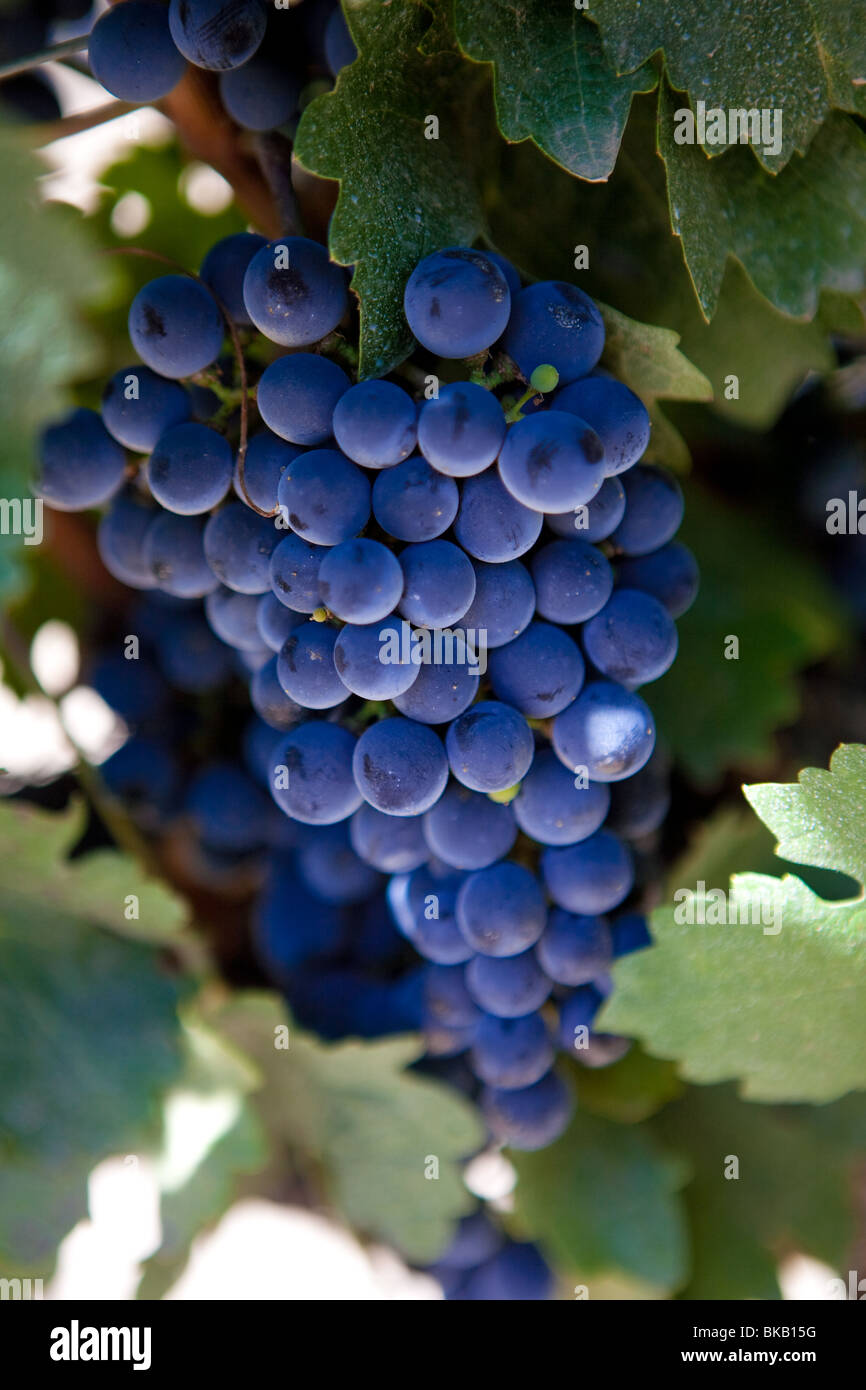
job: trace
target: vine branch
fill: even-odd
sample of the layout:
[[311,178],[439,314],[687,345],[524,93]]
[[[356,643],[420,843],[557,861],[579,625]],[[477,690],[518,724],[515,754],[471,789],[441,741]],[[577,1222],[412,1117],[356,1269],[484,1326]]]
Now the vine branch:
[[232,185],[239,203],[254,226],[271,239],[278,237],[285,229],[272,191],[257,161],[242,146],[237,129],[222,105],[212,76],[191,66],[174,90],[154,105],[172,120],[182,143],[193,156],[210,165]]
[[27,73],[34,68],[50,62],[60,61],[87,49],[89,36],[85,35],[69,39],[0,65],[0,81]]
[[270,131],[253,136],[253,148],[271,193],[282,223],[281,234],[296,235],[303,234],[302,216],[292,181],[292,146],[290,141],[278,131]]
[[84,132],[110,122],[139,108],[134,104],[117,100],[89,110],[68,115],[57,120],[29,127],[28,132],[38,147]]

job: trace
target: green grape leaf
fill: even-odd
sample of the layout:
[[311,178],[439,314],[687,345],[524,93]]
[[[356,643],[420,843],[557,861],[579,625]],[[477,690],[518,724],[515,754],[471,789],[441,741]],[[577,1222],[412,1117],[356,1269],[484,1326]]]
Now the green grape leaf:
[[[683,258],[682,241],[671,232],[663,163],[655,157],[655,123],[650,99],[641,99],[632,111],[616,170],[607,183],[587,186],[552,166],[531,143],[503,148],[497,177],[485,186],[486,208],[496,246],[527,273],[542,278],[574,280],[597,300],[614,305],[634,320],[666,328],[680,335],[679,351],[713,386],[713,410],[735,422],[759,430],[770,426],[810,371],[824,372],[835,363],[830,331],[863,332],[863,316],[854,299],[836,292],[821,291],[817,316],[806,323],[781,312],[757,291],[738,260],[728,257],[716,312],[709,323],[702,314]],[[666,416],[655,406],[649,458],[679,469],[687,460],[684,443],[678,440]],[[575,243],[587,246],[589,266],[575,271]],[[737,391],[730,389],[729,376],[737,375]]]
[[76,1224],[88,1216],[87,1181],[95,1159],[91,1154],[66,1154],[54,1157],[28,1153],[10,1154],[1,1145],[2,1177],[0,1184],[0,1278],[50,1278],[54,1270],[59,1245]]
[[85,1175],[97,1160],[113,1152],[129,1150],[158,1120],[157,1097],[175,1078],[181,1065],[177,1005],[182,985],[145,943],[125,939],[124,898],[137,894],[145,914],[177,911],[168,892],[145,881],[134,862],[118,854],[110,872],[104,854],[97,857],[92,881],[88,857],[69,864],[61,859],[82,822],[78,808],[54,817],[8,801],[0,805],[0,1002],[0,1137],[4,1179],[0,1218],[0,1264],[14,1270],[19,1262],[44,1264],[54,1244],[83,1212]]
[[658,399],[711,400],[713,395],[712,385],[703,374],[678,348],[679,335],[670,329],[637,322],[604,304],[598,304],[605,322],[606,337],[602,365],[639,395],[651,413],[652,433],[644,460],[665,463],[681,472],[688,464],[688,450],[675,428],[659,409]]
[[844,1271],[854,1223],[853,1184],[856,1163],[862,1155],[866,1100],[858,1096],[825,1107],[773,1107],[739,1101],[730,1088],[693,1088],[653,1120],[651,1128],[661,1141],[688,1161],[693,1176],[682,1194],[689,1216],[692,1274],[681,1296],[688,1300],[780,1299],[777,1273],[780,1258],[789,1253],[804,1253]]
[[687,1276],[687,1239],[679,1190],[686,1176],[683,1164],[660,1147],[643,1127],[625,1126],[579,1111],[565,1135],[549,1148],[533,1153],[508,1152],[518,1172],[515,1215],[520,1228],[543,1245],[555,1264],[585,1281],[593,1297],[593,1278],[621,1274],[644,1282],[656,1290],[669,1291],[678,1287]]
[[[796,718],[800,697],[795,677],[800,670],[835,649],[846,637],[838,600],[815,564],[741,509],[734,510],[687,479],[685,520],[679,537],[695,551],[701,570],[701,588],[693,607],[678,621],[680,652],[670,671],[644,690],[666,742],[696,781],[712,784],[732,763],[757,767],[771,755],[773,731]],[[724,655],[735,650],[731,638],[738,639],[738,657]]]
[[[779,878],[749,873],[732,878],[728,892],[708,897],[700,881],[680,881],[673,902],[652,913],[653,947],[624,958],[614,965],[615,990],[598,1021],[603,1030],[638,1036],[650,1054],[676,1060],[684,1078],[703,1083],[738,1079],[745,1099],[823,1102],[866,1087],[866,912],[861,899],[826,902],[794,875]],[[753,805],[783,833],[784,852],[824,867],[835,865],[853,871],[862,885],[862,849],[856,841],[863,824],[866,747],[841,748],[834,756],[829,773],[808,769],[799,788],[770,786],[748,789]]]
[[789,166],[775,177],[758,170],[748,151],[739,146],[710,161],[698,147],[675,144],[673,116],[678,96],[663,85],[659,105],[659,151],[666,164],[672,227],[682,239],[685,258],[705,318],[715,313],[728,256],[737,256],[759,291],[778,308],[794,316],[811,317],[816,313],[821,288],[859,294],[866,282],[866,137],[850,119],[838,113],[828,118],[804,156],[796,155]]
[[228,1210],[239,1193],[239,1178],[262,1167],[267,1146],[256,1115],[246,1106],[242,1106],[234,1122],[214,1143],[183,1187],[161,1194],[160,1213],[163,1239],[160,1248],[145,1261],[136,1295],[139,1300],[151,1301],[163,1298],[182,1275],[187,1265],[193,1240],[216,1223]]
[[83,920],[108,931],[157,944],[168,943],[181,937],[186,917],[184,903],[163,883],[145,875],[134,860],[113,850],[98,850],[71,861],[66,857],[84,830],[84,808],[78,803],[63,815],[41,813],[21,803],[0,802],[0,841],[5,847],[6,880],[0,866],[0,901],[25,913],[31,906],[41,919],[48,911]]
[[738,260],[729,258],[716,311],[709,324],[702,318],[691,294],[680,310],[683,351],[707,376],[714,386],[714,410],[740,425],[761,430],[770,428],[810,372],[827,373],[837,364],[830,333],[838,328],[855,334],[863,331],[864,319],[854,300],[831,291],[822,291],[816,317],[803,322],[778,311],[755,288]]
[[779,857],[775,840],[768,826],[759,821],[747,805],[723,803],[715,813],[701,822],[684,852],[670,869],[666,889],[669,898],[681,884],[703,881],[708,888],[727,888],[730,877],[737,873],[748,872],[777,875],[781,871],[793,873],[800,878],[819,896],[829,901],[855,897],[859,890],[855,880],[841,872],[811,867]]
[[[866,27],[860,7],[837,4],[837,0],[754,0],[746,7],[729,0],[592,0],[592,18],[600,25],[605,51],[619,72],[632,72],[656,51],[663,51],[671,83],[712,108],[781,111],[779,153],[767,153],[762,144],[753,145],[754,153],[769,171],[778,171],[796,150],[804,152],[834,106],[866,116],[866,97],[862,80],[866,65]],[[720,154],[719,145],[705,144],[706,155]]]
[[[0,496],[8,507],[19,509],[4,515],[0,541],[0,598],[9,599],[23,592],[27,574],[20,564],[27,516],[22,504],[31,505],[36,433],[42,425],[64,408],[63,386],[98,362],[96,340],[81,320],[81,309],[103,290],[109,273],[98,263],[78,214],[71,209],[41,203],[35,182],[42,170],[15,130],[0,126],[0,151],[4,172],[4,195],[0,209],[0,405],[4,426],[3,449],[0,461]],[[29,535],[40,536],[30,516]]]
[[[865,193],[863,138],[845,117],[831,120],[815,149],[775,179],[758,169],[746,150],[731,151],[720,160],[708,161],[700,151],[663,142],[671,191],[665,184],[665,164],[654,155],[658,131],[658,109],[674,99],[663,93],[658,102],[640,97],[634,104],[615,171],[608,183],[587,185],[552,167],[530,142],[500,150],[497,176],[485,184],[485,204],[495,245],[527,272],[543,278],[575,279],[587,292],[639,320],[665,326],[682,334],[681,350],[714,382],[717,408],[760,427],[777,413],[801,371],[826,366],[828,327],[837,327],[843,305],[856,333],[860,315],[848,297],[863,288]],[[724,377],[732,372],[740,374],[740,400],[726,400],[723,394]],[[587,246],[589,266],[574,273],[574,247]],[[671,203],[682,215],[681,237],[671,234]],[[817,312],[809,323],[797,318]]]
[[649,64],[625,77],[618,76],[604,55],[597,30],[578,9],[564,5],[552,7],[542,0],[456,0],[455,20],[458,40],[464,52],[475,61],[493,63],[495,76],[494,96],[499,127],[507,140],[517,142],[530,138],[552,159],[582,180],[605,180],[613,170],[634,93],[653,91],[659,77]]
[[683,1086],[672,1063],[648,1056],[639,1046],[634,1045],[622,1059],[612,1065],[601,1068],[578,1067],[574,1080],[580,1108],[621,1123],[636,1123],[649,1117],[681,1093]]
[[[164,1101],[164,1143],[154,1165],[160,1189],[161,1246],[146,1262],[136,1297],[147,1300],[163,1297],[185,1268],[194,1238],[213,1224],[228,1210],[239,1191],[240,1180],[261,1171],[268,1159],[268,1142],[261,1123],[248,1098],[259,1082],[259,1073],[248,1059],[233,1051],[195,1016],[185,1021],[184,1036],[186,1059],[183,1075]],[[196,1147],[190,1144],[190,1107],[197,1107]]]
[[484,1132],[478,1114],[466,1099],[436,1082],[406,1069],[423,1051],[416,1039],[404,1036],[373,1042],[350,1041],[329,1045],[291,1027],[288,1049],[275,1047],[275,1032],[286,1020],[275,998],[264,994],[242,996],[226,1009],[216,1024],[221,1032],[260,1064],[265,1083],[256,1100],[269,1132],[289,1148],[300,1167],[311,1166],[320,1173],[337,1209],[354,1227],[397,1246],[414,1263],[429,1263],[443,1251],[453,1233],[453,1224],[474,1202],[461,1180],[460,1163],[483,1145]]
[[807,768],[800,772],[797,784],[762,784],[744,787],[744,794],[758,815],[778,838],[778,853],[795,862],[848,873],[861,884],[866,884],[866,745],[842,745],[832,756],[829,769]]
[[[304,111],[295,140],[295,156],[311,172],[340,182],[340,192],[330,229],[330,250],[338,261],[355,267],[352,283],[361,300],[360,375],[384,375],[409,355],[414,343],[403,313],[403,287],[420,258],[446,245],[471,244],[485,231],[475,171],[482,157],[488,116],[479,112],[476,91],[458,54],[448,50],[427,51],[442,29],[438,12],[431,31],[429,10],[414,0],[352,0],[346,15],[360,56],[342,72],[333,92],[317,97]],[[438,119],[436,138],[427,138],[434,132],[427,117]]]

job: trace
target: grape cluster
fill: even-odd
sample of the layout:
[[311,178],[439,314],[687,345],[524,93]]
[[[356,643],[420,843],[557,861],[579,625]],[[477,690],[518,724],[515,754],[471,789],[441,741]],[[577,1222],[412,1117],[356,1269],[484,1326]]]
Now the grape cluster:
[[553,1297],[554,1278],[541,1253],[533,1244],[506,1239],[500,1230],[480,1208],[460,1221],[453,1241],[436,1264],[427,1268],[440,1282],[447,1299],[465,1301],[542,1301]]
[[[405,313],[418,344],[414,363],[385,380],[351,381],[345,329],[350,308],[346,274],[316,242],[241,234],[216,243],[196,277],[164,274],[143,287],[130,307],[129,334],[142,363],[120,369],[106,385],[101,414],[80,408],[44,433],[39,491],[54,508],[104,507],[97,540],[107,570],[142,594],[133,626],[142,639],[138,661],[107,653],[92,679],[134,735],[104,766],[107,783],[151,827],[179,814],[196,832],[201,874],[214,882],[256,854],[267,866],[252,918],[256,954],[302,1023],[329,1038],[422,1029],[430,1068],[477,1098],[493,1139],[521,1149],[542,1148],[563,1133],[573,1104],[556,1052],[593,1068],[617,1060],[629,1044],[594,1029],[615,957],[649,944],[639,900],[642,844],[662,823],[668,804],[667,770],[640,687],[664,674],[677,652],[675,620],[693,601],[698,578],[692,554],[674,539],[684,508],[678,483],[661,468],[641,463],[650,424],[641,400],[599,367],[605,325],[594,303],[572,284],[541,282],[522,288],[516,271],[496,254],[452,247],[425,257],[406,283]],[[230,749],[180,767],[165,735],[172,690],[222,703],[240,729],[239,680],[255,713]],[[544,1283],[536,1252],[517,1245],[480,1257],[476,1284]],[[240,446],[239,364],[225,346],[226,318],[246,359],[253,430],[244,454]],[[173,712],[182,738],[193,715]]]
[[89,62],[92,74],[113,96],[135,103],[154,101],[168,94],[183,76],[188,63],[218,75],[219,98],[230,117],[243,128],[261,133],[287,125],[297,117],[304,89],[319,78],[335,75],[357,56],[338,0],[306,0],[303,4],[281,9],[257,0],[125,0],[101,14],[89,37]]

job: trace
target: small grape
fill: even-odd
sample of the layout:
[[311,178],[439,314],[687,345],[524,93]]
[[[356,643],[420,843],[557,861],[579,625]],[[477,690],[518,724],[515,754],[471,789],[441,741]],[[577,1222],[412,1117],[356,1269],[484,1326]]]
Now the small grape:
[[[243,284],[246,271],[253,256],[267,244],[266,238],[256,234],[243,232],[230,235],[216,242],[207,253],[202,262],[199,273],[201,278],[214,293],[236,325],[247,326],[251,323],[243,297]],[[246,66],[238,72],[247,72]]]
[[601,782],[616,782],[635,775],[649,759],[655,743],[655,726],[651,711],[640,696],[610,681],[595,681],[590,683],[570,706],[555,718],[552,729],[552,742],[557,755],[566,768],[573,770],[585,767],[591,779]]
[[556,394],[553,403],[554,410],[570,412],[586,421],[601,439],[605,450],[605,468],[609,476],[619,474],[632,467],[643,454],[649,441],[650,431],[649,415],[643,403],[627,386],[600,372],[596,372],[567,386]]
[[539,616],[552,622],[568,625],[585,622],[602,608],[613,592],[614,576],[610,564],[600,550],[584,540],[555,540],[535,552],[532,558],[531,567],[536,594],[536,605]]
[[473,950],[483,955],[497,957],[515,956],[536,943],[544,930],[547,915],[543,892],[535,876],[520,864],[504,861],[469,875],[457,894],[456,917],[460,931]]
[[526,716],[532,718],[547,718],[559,713],[575,698],[583,683],[584,663],[578,648],[570,636],[560,628],[541,621],[533,621],[519,637],[489,653],[489,673],[492,686],[499,699],[515,706]]
[[399,387],[387,381],[367,380],[350,387],[338,400],[333,411],[333,433],[341,450],[355,462],[369,468],[389,468],[409,457],[415,445],[417,433],[417,408],[413,400]]
[[230,502],[209,518],[204,530],[204,544],[206,557],[213,572],[224,585],[241,593],[259,595],[265,593],[271,585],[270,559],[280,540],[280,534],[268,519],[261,517],[239,502]]
[[265,10],[258,0],[171,0],[168,16],[172,39],[182,54],[196,66],[215,71],[222,71],[240,66],[252,57],[264,37],[266,26]]
[[404,576],[401,564],[388,548],[379,542],[365,538],[347,540],[328,551],[319,569],[319,591],[324,607],[346,623],[371,624],[386,618],[400,601],[404,586]]
[[149,589],[155,587],[156,580],[145,559],[144,544],[148,529],[159,514],[158,509],[133,489],[128,488],[115,495],[108,509],[101,519],[97,534],[97,543],[100,555],[109,573],[122,582],[135,589]]
[[414,456],[381,472],[373,484],[372,499],[373,514],[380,526],[391,536],[400,540],[417,543],[435,539],[448,529],[457,514],[459,499],[457,483],[434,470],[422,457]]
[[204,549],[204,523],[201,518],[181,516],[173,513],[161,512],[152,521],[143,537],[142,552],[144,562],[154,577],[159,588],[166,593],[182,598],[201,598],[218,587],[219,580],[207,562]]
[[126,469],[126,459],[122,448],[107,432],[100,417],[92,410],[81,408],[72,411],[64,418],[43,431],[39,448],[40,468],[37,492],[50,506],[63,511],[83,510],[108,501],[122,486]]
[[579,418],[562,411],[550,410],[527,417],[511,426],[499,456],[499,474],[507,490],[523,505],[540,512],[561,512],[589,502],[601,487],[605,476],[604,447],[597,434]]
[[616,589],[606,605],[583,628],[584,649],[589,659],[602,675],[631,689],[659,678],[670,667],[676,655],[678,642],[674,622],[667,611],[658,600],[641,591],[625,588]]
[[427,400],[421,411],[418,423],[418,442],[421,452],[431,465],[441,473],[457,477],[463,477],[478,474],[495,461],[505,438],[506,424],[502,408],[495,396],[476,383],[459,382],[444,386],[436,399]]
[[149,282],[136,294],[129,311],[128,325],[131,342],[141,358],[156,373],[169,378],[189,377],[212,364],[220,353],[225,331],[222,315],[213,297],[205,286],[185,275],[167,275]]
[[515,560],[496,565],[477,561],[473,564],[476,580],[475,596],[462,621],[463,631],[475,634],[475,645],[489,649],[505,645],[523,632],[531,620],[535,610],[535,590],[530,574],[523,564]]
[[342,703],[346,697],[346,689],[338,675],[334,663],[334,646],[337,634],[335,629],[324,623],[306,622],[293,629],[277,657],[277,675],[282,688],[293,701],[307,709],[328,709]]
[[487,348],[503,333],[510,317],[511,295],[506,278],[495,262],[483,253],[468,248],[452,247],[425,257],[415,268],[407,283],[404,296],[404,308],[411,331],[422,346],[442,357],[452,358],[473,356]]
[[334,650],[334,664],[342,682],[349,691],[367,700],[391,700],[395,702],[417,681],[421,667],[412,658],[412,649],[409,640],[409,625],[392,618],[380,624],[358,625],[346,623],[339,632]]
[[183,423],[190,418],[192,402],[184,388],[143,366],[135,365],[120,370],[109,379],[102,396],[101,413],[106,429],[124,447],[142,453],[150,453],[163,433],[173,426]]
[[663,469],[648,465],[639,465],[630,470],[623,480],[626,502],[625,515],[611,537],[612,543],[628,556],[645,556],[667,544],[679,528],[684,512],[683,492],[673,475]]
[[363,801],[352,772],[352,758],[356,740],[350,732],[336,724],[313,720],[298,727],[277,743],[272,756],[270,788],[277,805],[294,819],[310,825],[331,824],[349,818]]
[[292,530],[309,542],[323,546],[333,546],[354,536],[366,525],[370,514],[370,486],[365,474],[339,451],[331,449],[315,449],[299,455],[284,471],[278,486],[278,500],[280,509]]
[[486,793],[505,790],[520,782],[531,766],[534,753],[534,740],[532,732],[523,716],[510,706],[494,701],[482,701],[472,705],[449,726],[446,737],[446,750],[453,775],[468,789]]
[[167,510],[183,515],[194,515],[210,511],[225,497],[231,485],[233,470],[232,452],[227,440],[210,427],[193,421],[173,426],[161,435],[147,462],[147,480],[153,496]]
[[640,590],[651,595],[664,605],[672,618],[679,618],[691,607],[699,589],[699,571],[694,555],[685,545],[674,541],[647,555],[622,559],[616,566],[616,583],[627,588]]
[[441,539],[407,546],[398,557],[403,580],[402,595],[399,599],[399,610],[406,619],[418,626],[439,629],[449,628],[463,617],[473,600],[475,591],[475,574],[469,559],[458,546]]
[[542,516],[519,501],[506,489],[494,467],[464,481],[454,529],[457,540],[471,556],[489,563],[501,564],[514,560],[532,548],[539,536],[543,522]]
[[605,332],[603,320],[594,302],[577,287],[565,282],[541,281],[527,287],[515,296],[504,340],[504,348],[528,380],[540,365],[549,365],[557,371],[562,382],[569,383],[589,372],[597,363],[604,345]]
[[542,1079],[530,1086],[519,1089],[486,1088],[481,1099],[482,1111],[489,1127],[497,1139],[515,1149],[532,1151],[546,1147],[555,1141],[564,1131],[571,1117],[573,1106],[566,1086],[554,1072],[548,1072]]
[[173,42],[166,7],[155,0],[124,0],[101,14],[90,33],[88,41],[88,61],[94,77],[112,95],[126,102],[151,102],[169,93],[180,80],[186,69],[184,58]]
[[424,831],[429,847],[438,858],[455,868],[471,870],[485,868],[507,854],[513,846],[517,831],[512,812],[508,806],[496,803],[457,784],[452,784],[437,803],[424,817]]
[[448,779],[448,764],[441,741],[430,728],[407,719],[396,717],[375,723],[361,735],[356,745],[353,762],[354,773],[359,789],[367,802],[376,809],[392,816],[415,816],[429,810],[440,798]]
[[605,913],[619,905],[631,890],[634,870],[631,856],[625,845],[614,835],[607,831],[601,830],[579,843],[567,847],[546,849],[542,857],[542,871],[548,892],[557,905],[579,915],[594,916]]
[[272,592],[279,602],[295,612],[305,614],[314,612],[320,603],[318,577],[320,566],[327,551],[326,547],[315,545],[292,533],[280,539],[271,554],[269,564],[269,581]]
[[262,247],[250,261],[244,277],[243,294],[248,315],[257,328],[272,341],[290,347],[302,347],[316,343],[337,327],[347,308],[348,300],[345,271],[329,259],[327,251],[318,243],[304,237],[286,237]]
[[300,94],[300,84],[291,72],[268,56],[259,52],[246,62],[219,75],[219,90],[223,105],[230,116],[244,129],[259,132],[272,130],[287,123],[297,113]]

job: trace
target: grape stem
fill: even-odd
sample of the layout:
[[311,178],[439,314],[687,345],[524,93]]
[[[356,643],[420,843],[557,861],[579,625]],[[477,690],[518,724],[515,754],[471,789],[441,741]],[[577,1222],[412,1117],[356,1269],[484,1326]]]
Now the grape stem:
[[506,379],[500,372],[494,371],[486,374],[482,369],[474,369],[470,374],[470,382],[479,385],[488,390],[492,390],[502,384]]
[[87,49],[89,36],[85,35],[69,39],[9,62],[0,66],[0,81],[26,73],[37,67],[53,61],[59,61]]
[[253,225],[271,239],[282,234],[281,216],[260,165],[243,143],[237,127],[228,116],[219,98],[214,75],[191,66],[173,91],[154,104],[158,110],[172,120],[182,143],[194,157],[210,165],[230,183],[240,204]]
[[370,700],[364,703],[355,713],[352,717],[358,728],[386,718],[388,714],[388,707],[387,702]]
[[29,128],[28,133],[39,147],[76,135],[110,122],[139,108],[134,104],[121,101],[113,101],[97,108],[65,116],[55,121],[35,125]]
[[104,255],[132,255],[155,260],[170,267],[177,272],[195,280],[207,290],[217,305],[226,323],[231,340],[240,384],[240,437],[237,456],[237,466],[238,484],[245,502],[259,515],[268,518],[277,516],[277,509],[270,511],[263,510],[250,498],[245,481],[245,461],[248,439],[249,393],[245,361],[239,334],[233,319],[224,305],[212,289],[200,276],[160,253],[143,248],[121,247],[107,250]]
[[292,146],[290,141],[277,130],[255,135],[252,140],[253,149],[272,196],[282,223],[282,235],[304,235],[302,216],[292,181]]
[[404,377],[411,385],[417,389],[422,389],[426,388],[428,380],[428,374],[421,368],[407,361],[400,364],[394,368],[394,374]]
[[358,350],[337,332],[335,331],[322,340],[317,346],[316,351],[330,356],[340,358],[350,369],[357,371],[359,356]]
[[507,413],[505,418],[507,423],[514,423],[523,418],[522,409],[532,398],[541,395],[534,387],[530,385],[526,389],[522,395],[514,404]]

